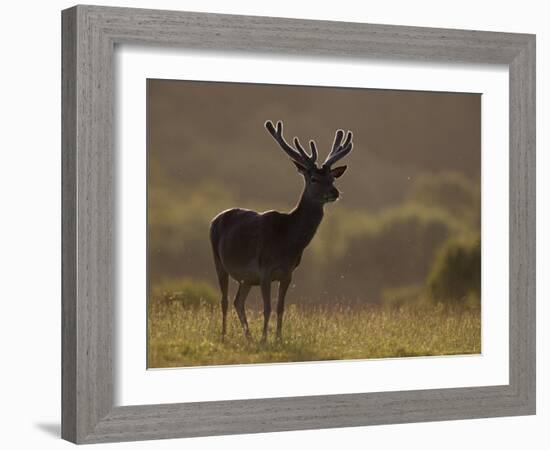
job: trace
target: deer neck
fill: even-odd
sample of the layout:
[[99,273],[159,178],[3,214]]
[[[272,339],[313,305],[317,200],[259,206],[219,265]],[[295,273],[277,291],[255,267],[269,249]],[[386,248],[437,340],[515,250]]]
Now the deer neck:
[[295,231],[294,238],[294,243],[302,250],[311,242],[323,217],[324,212],[322,203],[314,201],[305,197],[303,192],[300,200],[294,209],[290,212],[290,217],[292,221],[292,225]]

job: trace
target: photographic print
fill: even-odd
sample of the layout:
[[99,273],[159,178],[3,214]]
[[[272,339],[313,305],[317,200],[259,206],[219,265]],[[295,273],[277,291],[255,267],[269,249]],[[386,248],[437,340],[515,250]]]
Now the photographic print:
[[430,92],[352,88],[147,79],[147,367],[152,368],[477,354],[481,353],[481,95],[473,93]]

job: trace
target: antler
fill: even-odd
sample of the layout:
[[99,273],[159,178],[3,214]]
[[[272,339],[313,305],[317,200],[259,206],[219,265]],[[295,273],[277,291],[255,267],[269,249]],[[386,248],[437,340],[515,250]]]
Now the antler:
[[352,132],[348,131],[344,142],[342,145],[342,141],[344,136],[344,131],[339,128],[336,133],[332,149],[323,164],[323,167],[331,167],[334,163],[350,153],[353,147],[352,138]]
[[265,121],[265,127],[275,140],[290,158],[305,169],[308,169],[314,167],[318,156],[318,153],[314,141],[310,141],[311,155],[308,154],[302,147],[297,137],[294,137],[294,142],[295,148],[291,147],[284,139],[282,135],[283,129],[283,125],[281,121],[277,122],[276,129],[271,121]]

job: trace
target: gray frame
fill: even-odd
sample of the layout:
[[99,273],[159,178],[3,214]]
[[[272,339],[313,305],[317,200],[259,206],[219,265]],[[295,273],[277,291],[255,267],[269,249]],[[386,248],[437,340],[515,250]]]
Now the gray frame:
[[[87,443],[261,432],[535,414],[535,39],[533,35],[334,22],[89,6],[76,6],[62,12],[62,236],[62,438],[78,443]],[[493,64],[505,64],[509,66],[510,95],[510,384],[498,386],[227,401],[114,407],[112,358],[115,266],[113,248],[114,189],[113,98],[113,54],[115,45],[128,43],[192,48],[361,58],[366,57]]]

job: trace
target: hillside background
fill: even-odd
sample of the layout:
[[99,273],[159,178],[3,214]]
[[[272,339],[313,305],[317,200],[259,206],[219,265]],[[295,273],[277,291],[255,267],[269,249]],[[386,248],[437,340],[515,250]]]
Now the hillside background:
[[[262,126],[266,120],[283,120],[285,137],[290,141],[296,134],[304,144],[315,138],[323,160],[329,150],[337,128],[354,131],[354,151],[345,159],[350,168],[336,184],[343,194],[339,203],[327,205],[325,219],[296,272],[288,298],[288,302],[325,303],[340,300],[365,303],[406,302],[427,291],[446,300],[460,300],[479,295],[480,273],[480,159],[481,95],[474,94],[289,86],[187,81],[147,80],[148,160],[148,274],[151,291],[159,291],[182,280],[218,288],[207,234],[209,222],[220,211],[237,206],[262,211],[272,209],[288,211],[296,204],[302,189],[302,178]],[[248,305],[259,304],[259,293],[253,290]]]

